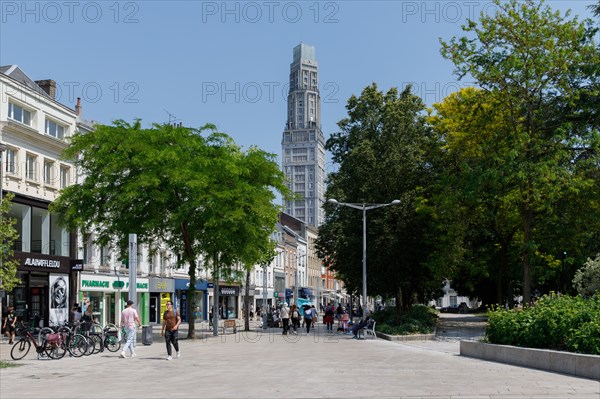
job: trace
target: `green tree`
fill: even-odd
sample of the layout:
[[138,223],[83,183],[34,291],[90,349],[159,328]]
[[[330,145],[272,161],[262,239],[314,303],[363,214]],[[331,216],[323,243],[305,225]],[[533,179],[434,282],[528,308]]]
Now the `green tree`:
[[12,258],[14,254],[13,246],[15,241],[18,237],[18,233],[14,227],[16,220],[9,217],[9,212],[14,194],[6,193],[0,202],[0,242],[1,248],[0,257],[0,289],[9,292],[21,281],[16,274],[18,264],[17,260]]
[[[100,125],[93,132],[74,135],[64,155],[73,161],[86,178],[82,182],[66,188],[52,205],[52,210],[58,213],[67,226],[95,232],[99,245],[126,242],[128,233],[138,233],[138,241],[155,248],[163,242],[189,266],[190,287],[188,293],[188,305],[194,303],[198,255],[205,254],[211,262],[206,262],[206,267],[212,267],[215,281],[224,272],[236,270],[230,267],[236,262],[250,263],[257,260],[269,244],[268,237],[277,220],[278,207],[273,205],[274,191],[284,192],[283,176],[273,156],[253,147],[244,152],[225,134],[216,132],[214,125],[207,125],[200,129],[155,124],[144,130],[139,120],[132,124],[117,120],[112,126]],[[188,338],[195,338],[193,317],[190,321]],[[220,254],[223,262],[214,262],[213,254]],[[219,239],[228,240],[220,246]]]
[[507,112],[506,126],[509,130],[504,141],[511,164],[509,170],[515,194],[511,201],[518,209],[520,220],[520,232],[523,296],[526,303],[530,301],[533,261],[540,247],[535,237],[538,220],[552,212],[552,207],[564,192],[579,190],[590,184],[589,178],[572,173],[572,164],[584,154],[594,154],[598,140],[597,128],[590,128],[589,123],[577,118],[577,112],[588,112],[581,99],[597,97],[598,65],[599,61],[598,48],[592,39],[596,31],[591,21],[579,21],[532,0],[503,2],[494,0],[498,10],[495,15],[487,16],[482,13],[478,23],[470,20],[463,30],[474,37],[452,38],[450,42],[442,42],[442,55],[454,63],[459,77],[470,76]]
[[578,294],[585,297],[590,297],[600,292],[600,254],[598,254],[595,259],[588,258],[584,266],[576,272],[573,282]]
[[434,107],[435,113],[428,119],[442,147],[441,162],[438,183],[432,204],[439,230],[436,261],[449,263],[449,275],[445,276],[452,281],[452,285],[460,294],[478,297],[485,303],[502,303],[508,299],[512,300],[512,292],[508,292],[512,276],[511,264],[514,260],[514,240],[520,224],[518,208],[511,199],[519,194],[511,182],[510,148],[502,143],[508,134],[505,121],[507,114],[494,98],[484,91],[472,88],[466,88],[450,95]]
[[[333,160],[340,165],[338,171],[329,175],[326,196],[342,202],[361,203],[388,203],[396,199],[401,201],[400,205],[367,212],[368,292],[386,298],[393,297],[397,299],[397,309],[406,308],[417,299],[422,301],[431,298],[442,285],[442,278],[424,263],[430,253],[429,236],[431,229],[431,219],[421,203],[428,194],[429,183],[433,177],[427,158],[428,147],[432,145],[433,138],[425,122],[424,104],[421,99],[413,94],[410,87],[401,92],[394,88],[384,94],[373,84],[364,89],[359,97],[352,96],[347,103],[348,117],[338,122],[340,132],[332,134],[325,147],[331,151]],[[321,255],[351,292],[361,293],[362,283],[362,211],[329,204],[325,207],[327,215],[326,222],[320,229],[317,246]]]

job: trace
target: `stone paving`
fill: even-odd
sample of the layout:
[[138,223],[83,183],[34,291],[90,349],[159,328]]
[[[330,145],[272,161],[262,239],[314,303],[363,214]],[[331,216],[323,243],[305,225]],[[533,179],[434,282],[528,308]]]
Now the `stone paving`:
[[[600,382],[552,373],[458,356],[459,340],[392,342],[380,339],[355,340],[349,335],[327,334],[322,326],[310,334],[283,336],[280,329],[261,330],[253,323],[253,331],[215,337],[205,331],[198,340],[180,340],[182,358],[166,361],[166,349],[155,326],[154,343],[146,347],[138,341],[136,358],[119,358],[117,353],[106,352],[82,358],[66,358],[59,360],[37,360],[31,353],[26,359],[19,361],[20,367],[0,369],[0,399],[26,398],[282,398],[509,398],[600,399]],[[0,359],[10,359],[10,345],[0,343]]]

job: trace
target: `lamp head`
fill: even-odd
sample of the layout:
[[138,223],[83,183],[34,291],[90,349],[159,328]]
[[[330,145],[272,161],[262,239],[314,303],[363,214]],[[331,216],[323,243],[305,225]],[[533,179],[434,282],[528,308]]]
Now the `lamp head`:
[[401,201],[397,199],[395,200],[394,200],[390,203],[393,205],[397,205],[401,203]]
[[337,206],[338,202],[336,199],[331,199],[333,198],[329,199],[328,198],[327,202],[332,204],[336,204]]

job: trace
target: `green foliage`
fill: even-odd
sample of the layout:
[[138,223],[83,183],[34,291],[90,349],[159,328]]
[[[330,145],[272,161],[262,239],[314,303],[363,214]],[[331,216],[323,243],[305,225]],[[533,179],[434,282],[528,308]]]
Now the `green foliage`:
[[[379,91],[375,83],[363,89],[360,96],[352,96],[347,103],[348,116],[337,123],[341,131],[332,135],[325,146],[331,151],[333,160],[341,166],[336,172],[329,174],[326,196],[344,202],[359,204],[389,203],[397,198],[401,204],[367,211],[367,244],[368,292],[387,297],[397,297],[399,307],[408,307],[416,296],[433,296],[442,285],[442,276],[436,275],[437,270],[424,263],[430,253],[431,217],[421,205],[428,195],[428,187],[433,178],[427,157],[427,149],[433,145],[431,132],[426,126],[424,102],[407,88],[400,93],[395,87],[386,92]],[[362,285],[362,210],[325,204],[326,222],[320,228],[317,245],[320,255],[351,292],[360,292]]]
[[10,292],[20,281],[16,274],[19,262],[13,258],[14,252],[13,247],[14,241],[18,239],[18,234],[13,225],[17,222],[8,216],[14,194],[6,193],[0,202],[0,255],[1,259],[0,272],[0,289]]
[[[248,268],[257,263],[262,263],[272,255],[274,247],[269,238],[278,219],[279,207],[273,203],[276,191],[288,196],[283,177],[274,156],[254,147],[244,151],[226,134],[218,132],[212,124],[199,129],[155,124],[143,129],[139,120],[132,124],[116,120],[113,125],[97,125],[92,132],[74,135],[64,155],[73,160],[85,177],[81,183],[66,187],[51,207],[68,227],[94,232],[98,244],[120,246],[127,241],[128,233],[138,233],[138,241],[155,248],[164,243],[175,253],[182,254],[182,261],[189,264],[190,286],[188,303],[193,303],[197,261],[200,254],[204,254],[213,262],[205,262],[205,266],[214,268],[213,275],[234,279],[238,271],[234,265],[243,264]],[[192,321],[189,331],[189,338],[195,337]]]
[[423,305],[413,305],[407,310],[402,312],[398,315],[395,308],[391,307],[381,311],[375,312],[372,317],[377,321],[376,330],[383,333],[391,335],[426,334],[433,333],[437,322],[437,314],[433,308]]
[[600,354],[600,294],[587,300],[581,297],[561,296],[553,294],[541,298],[534,306],[520,310],[507,310],[500,308],[488,312],[487,340],[491,343],[544,349],[563,350],[592,354]]
[[578,294],[585,297],[600,293],[600,254],[598,254],[595,259],[588,258],[588,259],[584,266],[576,272],[573,282]]
[[[598,102],[600,74],[600,49],[593,40],[597,30],[589,20],[581,21],[554,11],[542,1],[494,0],[497,12],[489,15],[482,13],[478,21],[469,20],[463,29],[467,35],[442,42],[442,55],[454,63],[458,77],[473,77],[484,94],[472,96],[462,95],[462,101],[451,106],[462,113],[448,112],[436,126],[452,157],[447,164],[460,179],[448,180],[451,198],[464,197],[457,210],[469,216],[470,225],[463,225],[459,213],[456,218],[459,227],[445,229],[459,234],[447,238],[451,242],[457,241],[459,251],[463,241],[466,254],[476,259],[478,253],[469,251],[480,243],[504,253],[505,259],[497,258],[487,271],[475,264],[468,269],[485,278],[485,273],[496,277],[497,284],[511,272],[511,263],[517,258],[521,264],[521,279],[515,283],[522,286],[524,302],[529,303],[532,282],[554,280],[562,271],[552,270],[556,257],[565,250],[576,255],[598,245],[597,228],[586,226],[576,209],[589,209],[593,215],[598,215],[599,186],[598,169],[600,144]],[[468,229],[472,226],[476,227],[475,235]]]
[[12,367],[17,367],[21,365],[13,362],[4,361],[0,361],[0,369]]

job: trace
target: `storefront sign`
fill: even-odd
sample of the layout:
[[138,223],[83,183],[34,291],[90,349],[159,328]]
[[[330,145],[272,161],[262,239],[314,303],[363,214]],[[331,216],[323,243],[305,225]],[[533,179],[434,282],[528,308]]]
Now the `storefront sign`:
[[[81,278],[80,289],[83,291],[104,291],[113,292],[119,290],[127,290],[129,287],[129,283],[127,280],[127,276],[123,276],[119,279],[109,276],[82,274]],[[148,279],[144,279],[138,278],[136,282],[136,289],[141,292],[149,292],[149,286]]]
[[220,295],[227,296],[238,296],[239,294],[239,287],[235,287],[221,286],[223,287],[219,287],[219,291]]
[[175,288],[174,279],[158,278],[149,278],[149,292],[174,292]]
[[67,257],[41,254],[33,254],[26,252],[15,252],[14,257],[19,260],[19,264],[18,269],[22,271],[47,272],[48,273],[62,273],[66,274],[70,273],[71,267],[70,263],[71,259]]
[[59,269],[61,265],[61,262],[57,260],[44,259],[32,258],[26,258],[24,264],[24,266],[38,267],[45,268]]
[[70,263],[71,265],[71,271],[83,271],[83,264],[84,264],[83,260],[79,259],[71,259]]
[[82,279],[81,284],[82,288],[89,288],[94,287],[107,288],[109,287],[109,283],[108,281],[88,280]]

